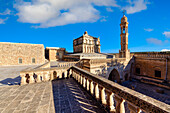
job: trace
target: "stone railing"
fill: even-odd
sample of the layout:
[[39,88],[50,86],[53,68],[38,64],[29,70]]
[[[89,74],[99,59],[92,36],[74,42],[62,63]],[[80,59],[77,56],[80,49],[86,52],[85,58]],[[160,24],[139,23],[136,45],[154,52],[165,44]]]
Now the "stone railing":
[[21,81],[21,85],[35,83],[46,81],[57,79],[66,78],[70,76],[71,72],[69,71],[72,71],[68,69],[71,67],[52,67],[50,68],[41,68],[29,70],[24,70],[20,72]]
[[70,67],[75,65],[79,62],[61,62],[57,64],[56,67]]
[[[107,108],[111,111],[109,112],[118,113],[126,113],[124,112],[128,109],[130,110],[130,113],[139,113],[142,111],[148,113],[169,113],[170,111],[170,105],[168,105],[164,103],[147,96],[137,92],[133,90],[120,85],[116,83],[99,76],[97,76],[82,69],[75,66],[73,66],[72,68],[71,66],[72,74],[73,78],[88,91],[99,101]],[[126,101],[128,108],[127,107],[126,109],[124,104]],[[115,103],[116,105],[116,106],[114,105]]]

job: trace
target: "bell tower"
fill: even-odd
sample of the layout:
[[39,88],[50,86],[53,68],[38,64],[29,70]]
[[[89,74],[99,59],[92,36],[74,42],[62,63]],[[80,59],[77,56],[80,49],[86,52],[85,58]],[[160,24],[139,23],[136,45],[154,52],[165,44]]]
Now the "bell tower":
[[129,24],[127,20],[127,17],[125,16],[125,12],[123,12],[123,17],[121,19],[121,25],[120,23],[121,32],[120,36],[121,38],[121,50],[119,50],[119,56],[120,58],[124,58],[129,59],[130,57],[130,50],[128,50],[128,24]]

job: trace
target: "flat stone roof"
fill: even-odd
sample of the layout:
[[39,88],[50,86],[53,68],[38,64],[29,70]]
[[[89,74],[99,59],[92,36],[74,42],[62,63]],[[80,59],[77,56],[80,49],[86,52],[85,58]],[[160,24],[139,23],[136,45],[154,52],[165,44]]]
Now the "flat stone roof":
[[76,81],[71,78],[70,79],[54,80],[55,81],[44,82],[26,85],[20,86],[14,86],[0,87],[0,92],[1,96],[0,97],[0,113],[89,113],[105,113],[104,109],[88,94],[80,85],[78,85]]

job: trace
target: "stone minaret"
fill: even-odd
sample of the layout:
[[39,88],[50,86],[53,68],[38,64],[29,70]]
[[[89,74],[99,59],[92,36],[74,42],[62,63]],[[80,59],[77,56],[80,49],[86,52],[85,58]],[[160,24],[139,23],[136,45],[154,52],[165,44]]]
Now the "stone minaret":
[[121,39],[121,50],[119,50],[119,57],[121,58],[125,58],[129,59],[130,57],[130,50],[128,50],[128,24],[129,24],[127,20],[127,18],[124,14],[123,17],[121,19],[121,25],[120,23],[121,33],[120,35]]

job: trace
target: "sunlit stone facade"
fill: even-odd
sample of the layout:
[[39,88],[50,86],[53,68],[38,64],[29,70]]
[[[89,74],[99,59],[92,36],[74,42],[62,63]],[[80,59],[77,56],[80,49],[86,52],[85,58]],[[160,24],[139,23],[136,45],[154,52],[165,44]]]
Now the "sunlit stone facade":
[[73,40],[73,43],[74,53],[100,53],[100,39],[89,35],[88,34],[86,30],[84,34],[82,34],[84,35],[78,38]]

